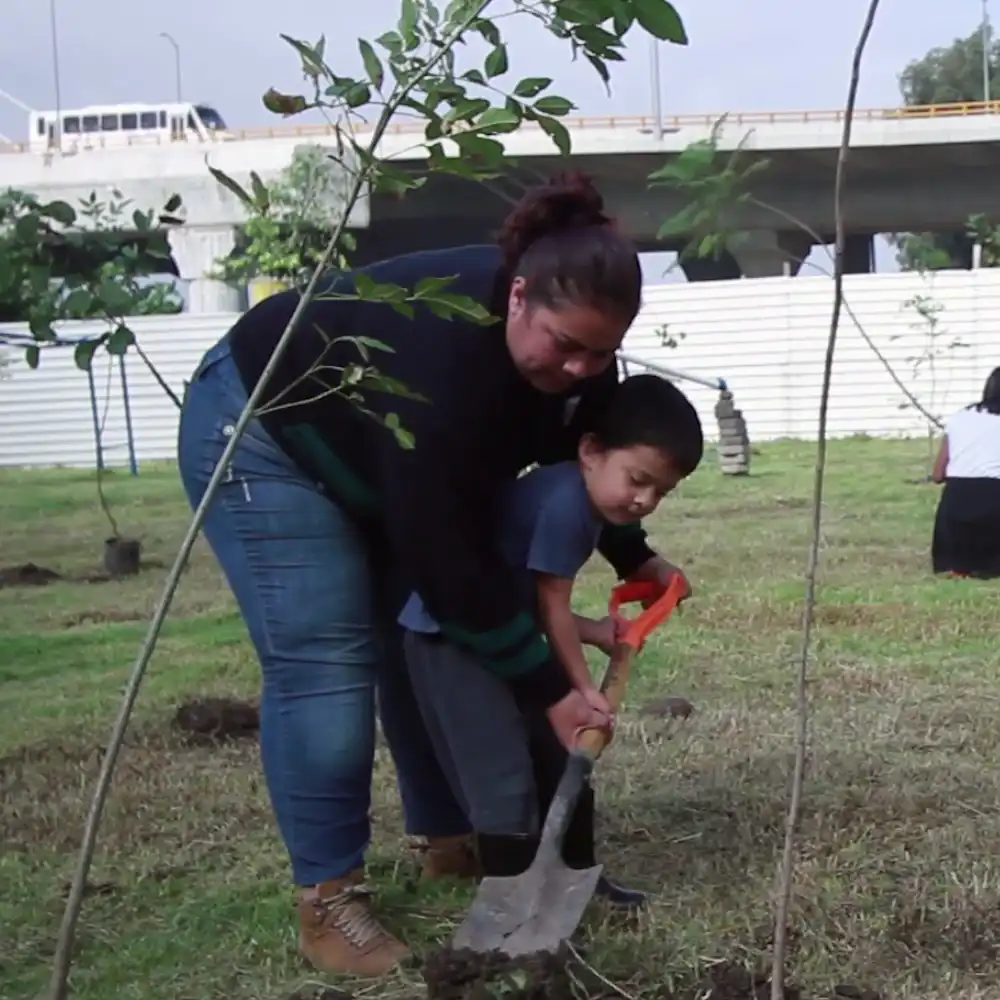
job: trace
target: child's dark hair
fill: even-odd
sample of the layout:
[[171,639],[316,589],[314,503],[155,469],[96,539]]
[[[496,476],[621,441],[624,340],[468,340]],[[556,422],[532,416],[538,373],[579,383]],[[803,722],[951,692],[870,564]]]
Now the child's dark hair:
[[588,306],[631,323],[640,309],[642,276],[636,245],[619,231],[614,219],[606,213],[603,198],[585,174],[558,174],[547,183],[529,190],[507,217],[496,240],[502,252],[504,274],[509,282],[518,276],[525,280],[525,297],[528,304],[555,308],[568,303]]
[[702,426],[696,410],[685,394],[667,379],[653,374],[641,374],[628,377],[618,384],[605,407],[590,428],[602,448],[621,449],[642,445],[657,449],[669,456],[676,470],[684,476],[690,475],[698,466],[703,456],[704,442]]
[[977,403],[972,404],[972,408],[982,412],[988,412],[995,415],[1000,415],[1000,367],[993,370],[985,383],[981,400]]

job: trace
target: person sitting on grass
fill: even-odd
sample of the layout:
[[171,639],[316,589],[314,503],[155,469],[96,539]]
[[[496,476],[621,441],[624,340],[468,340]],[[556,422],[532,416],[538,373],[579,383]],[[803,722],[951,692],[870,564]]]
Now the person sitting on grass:
[[[586,643],[611,653],[617,627],[611,619],[594,620],[572,613],[571,598],[577,577],[593,553],[604,525],[637,523],[698,466],[703,454],[703,432],[697,412],[685,395],[665,378],[644,374],[622,380],[578,446],[578,460],[536,467],[506,487],[499,498],[498,532],[501,555],[517,575],[536,609],[543,633],[574,686],[611,726],[611,708],[590,675],[582,646]],[[483,875],[512,876],[525,871],[537,852],[541,825],[566,764],[567,752],[546,716],[545,708],[515,691],[465,649],[446,639],[415,592],[399,616],[412,686],[441,765],[476,834]],[[564,841],[563,858],[571,868],[595,866],[594,795],[588,786],[578,804]],[[596,892],[612,905],[632,910],[645,904],[645,895],[602,877]]]
[[980,401],[954,414],[947,423],[932,474],[933,481],[944,485],[935,518],[932,542],[932,563],[934,573],[988,579],[1000,577],[1000,368],[995,368],[987,380]]

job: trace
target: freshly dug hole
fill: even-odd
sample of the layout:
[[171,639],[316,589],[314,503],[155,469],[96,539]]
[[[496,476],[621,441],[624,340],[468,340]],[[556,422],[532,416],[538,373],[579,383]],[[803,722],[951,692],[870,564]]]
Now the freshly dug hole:
[[260,728],[259,709],[257,705],[228,698],[210,697],[188,700],[177,708],[173,721],[174,727],[183,733],[190,742],[202,745],[237,739],[255,738]]
[[422,972],[427,989],[428,1000],[492,1000],[501,995],[507,1000],[571,1000],[573,994],[567,968],[568,948],[557,954],[540,953],[515,959],[499,952],[484,954],[465,949],[453,949],[446,947],[430,953],[425,960]]

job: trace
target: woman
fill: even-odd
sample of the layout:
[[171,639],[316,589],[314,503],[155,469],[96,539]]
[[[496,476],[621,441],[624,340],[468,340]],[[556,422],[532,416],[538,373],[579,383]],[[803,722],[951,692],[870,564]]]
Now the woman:
[[933,572],[987,579],[1000,577],[1000,368],[995,368],[987,380],[981,401],[955,414],[948,422],[932,474],[933,482],[945,484],[935,518],[932,548]]
[[[367,844],[376,688],[382,725],[395,764],[407,833],[428,839],[425,875],[476,875],[470,828],[438,765],[407,680],[396,617],[406,596],[415,589],[449,638],[478,654],[481,662],[546,710],[557,736],[568,746],[578,729],[608,722],[571,687],[560,664],[554,660],[493,541],[494,503],[502,485],[530,464],[573,457],[582,424],[617,381],[614,355],[640,306],[641,274],[636,249],[613,225],[591,183],[580,177],[561,179],[528,193],[506,221],[497,244],[404,255],[362,269],[370,279],[413,289],[422,279],[456,278],[447,291],[475,299],[499,319],[487,327],[417,305],[410,319],[386,304],[352,298],[354,274],[337,274],[314,303],[269,382],[264,403],[243,438],[205,522],[205,534],[235,595],[262,667],[261,750],[266,783],[299,894],[300,949],[317,969],[378,976],[403,959],[408,949],[380,926],[369,909],[369,891],[361,881]],[[179,466],[191,505],[198,503],[235,423],[298,302],[292,290],[257,304],[205,355],[188,388],[179,433]],[[640,529],[608,529],[599,548],[621,576],[668,578],[676,571],[649,548]],[[347,382],[363,363],[358,337],[380,342],[387,349],[367,348],[380,375],[406,386],[407,395],[384,392],[385,382],[361,385],[362,399],[348,399]],[[398,421],[414,437],[414,448],[403,448],[388,427]]]

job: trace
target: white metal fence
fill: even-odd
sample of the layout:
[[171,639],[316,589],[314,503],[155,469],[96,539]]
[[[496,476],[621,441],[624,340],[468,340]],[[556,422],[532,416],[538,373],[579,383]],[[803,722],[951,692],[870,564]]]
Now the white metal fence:
[[[845,282],[846,304],[837,351],[830,417],[830,435],[902,436],[923,433],[927,425],[915,408],[901,409],[906,397],[855,327],[851,312],[900,379],[928,410],[944,416],[977,398],[988,373],[1000,363],[1000,270],[939,272],[925,279],[912,273],[851,276]],[[748,422],[751,440],[815,436],[817,403],[832,302],[832,282],[826,277],[780,278],[648,286],[643,310],[625,344],[631,355],[689,372],[725,378]],[[95,460],[93,417],[87,376],[75,367],[71,348],[44,349],[38,370],[28,369],[18,349],[7,347],[9,362],[0,375],[0,466],[92,465]],[[186,315],[135,319],[133,326],[146,353],[178,394],[204,350],[237,318],[233,315]],[[125,367],[138,461],[173,457],[178,412],[134,353]],[[103,444],[108,464],[127,463],[125,407],[120,372],[100,353],[94,369],[98,416],[104,423]],[[697,385],[684,384],[703,416],[708,434],[714,434],[714,391]],[[67,337],[100,333],[100,324],[82,323],[64,331]],[[933,310],[933,323],[915,306],[906,304],[923,295]],[[659,330],[664,326],[679,346],[664,348]],[[8,327],[4,332],[27,333],[23,327]]]

